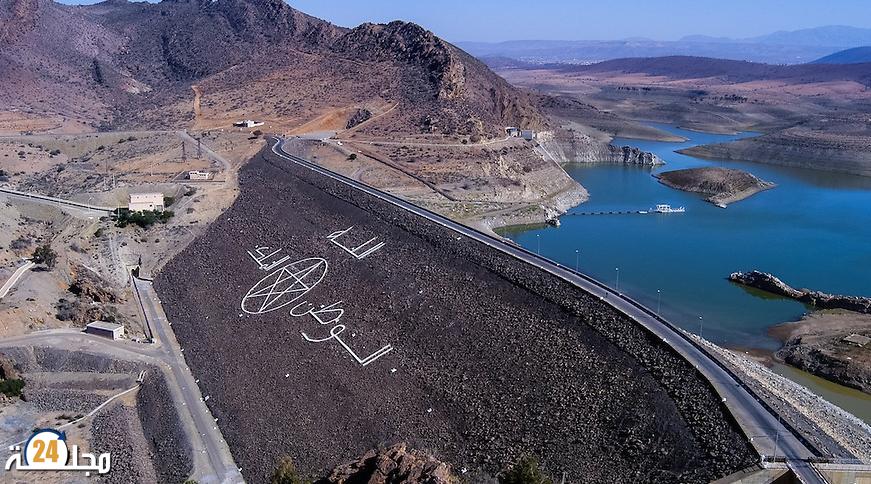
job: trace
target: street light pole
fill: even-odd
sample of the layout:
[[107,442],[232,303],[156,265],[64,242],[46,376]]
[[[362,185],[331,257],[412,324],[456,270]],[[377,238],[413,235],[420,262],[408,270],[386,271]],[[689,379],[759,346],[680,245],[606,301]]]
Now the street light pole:
[[537,242],[537,254],[540,255],[540,234],[536,234]]
[[661,307],[661,290],[659,289],[657,289],[657,315],[661,314],[660,313]]
[[699,335],[701,339],[703,336],[703,317],[701,316],[699,316],[700,326]]
[[576,255],[576,272],[579,272],[579,250],[575,249]]
[[617,268],[615,268],[616,274],[616,283],[615,288],[619,293],[619,267]]

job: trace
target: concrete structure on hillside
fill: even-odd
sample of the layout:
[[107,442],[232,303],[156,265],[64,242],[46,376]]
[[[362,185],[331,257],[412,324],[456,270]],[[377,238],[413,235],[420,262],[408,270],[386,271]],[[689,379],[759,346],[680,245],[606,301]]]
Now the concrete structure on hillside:
[[522,138],[526,140],[533,140],[537,138],[537,135],[535,131],[531,130],[522,130],[520,136]]
[[238,121],[234,123],[234,126],[238,127],[249,128],[256,127],[264,125],[264,123],[259,121],[251,120],[241,120],[243,121]]
[[162,193],[158,192],[149,192],[147,193],[131,193],[129,196],[129,200],[128,209],[131,211],[164,211],[164,197]]
[[188,172],[188,179],[193,180],[209,180],[212,173],[205,171],[200,171],[194,170]]
[[510,137],[520,137],[521,133],[521,129],[517,127],[510,126],[505,128],[506,134]]
[[124,327],[119,324],[100,321],[95,321],[86,325],[85,331],[86,333],[117,340],[124,336]]
[[853,333],[844,338],[843,337],[843,341],[861,348],[871,343],[871,338],[866,336]]

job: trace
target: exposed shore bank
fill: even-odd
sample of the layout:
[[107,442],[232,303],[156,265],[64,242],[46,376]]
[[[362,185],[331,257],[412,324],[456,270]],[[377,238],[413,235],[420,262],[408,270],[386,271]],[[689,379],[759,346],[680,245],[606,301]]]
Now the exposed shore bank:
[[871,343],[861,343],[871,336],[871,315],[841,310],[827,310],[814,312],[806,315],[799,321],[780,324],[770,329],[769,333],[784,344],[775,354],[776,358],[790,365],[830,381],[871,394]]

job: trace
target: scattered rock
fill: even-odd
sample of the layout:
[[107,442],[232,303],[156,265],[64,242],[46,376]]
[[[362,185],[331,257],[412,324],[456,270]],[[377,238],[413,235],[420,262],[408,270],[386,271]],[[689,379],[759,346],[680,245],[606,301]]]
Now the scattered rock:
[[401,443],[385,449],[371,450],[356,461],[337,467],[327,478],[319,480],[318,484],[350,484],[355,483],[382,484],[396,484],[412,482],[436,484],[454,484],[460,482],[452,472],[450,466],[421,451],[408,448],[407,444]]

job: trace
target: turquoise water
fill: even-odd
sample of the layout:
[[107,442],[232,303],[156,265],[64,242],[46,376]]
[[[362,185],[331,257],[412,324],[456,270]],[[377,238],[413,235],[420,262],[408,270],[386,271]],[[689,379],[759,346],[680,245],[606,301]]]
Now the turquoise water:
[[[579,259],[580,270],[614,287],[619,275],[619,289],[655,310],[658,305],[657,290],[661,291],[661,311],[664,316],[691,332],[702,332],[703,336],[722,345],[776,350],[779,344],[766,334],[771,325],[800,318],[808,309],[795,301],[773,297],[732,284],[726,279],[731,272],[756,269],[773,273],[795,287],[805,287],[842,294],[871,296],[871,178],[753,163],[708,161],[679,154],[674,151],[701,144],[725,142],[754,134],[722,135],[694,132],[663,125],[654,126],[689,139],[682,143],[614,139],[615,146],[632,145],[659,155],[668,165],[656,169],[609,164],[567,164],[566,171],[590,192],[590,200],[561,217],[562,227],[507,228],[500,232],[525,247],[573,268]],[[763,180],[775,182],[779,186],[722,209],[704,201],[700,195],[674,190],[658,183],[651,175],[661,171],[704,166],[722,166],[747,170]],[[687,208],[684,214],[574,216],[570,213],[606,210],[646,210],[659,202]]]

